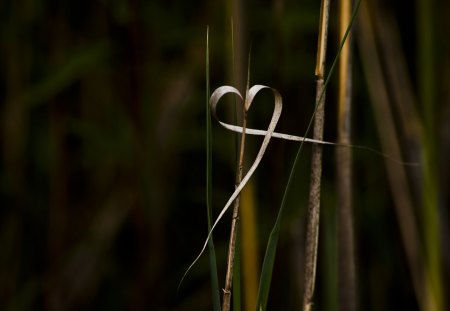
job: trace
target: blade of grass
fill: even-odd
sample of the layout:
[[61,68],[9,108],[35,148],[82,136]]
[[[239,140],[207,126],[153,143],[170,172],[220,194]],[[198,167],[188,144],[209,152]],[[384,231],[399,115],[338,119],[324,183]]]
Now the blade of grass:
[[[290,191],[292,181],[300,156],[305,141],[309,141],[306,137],[310,131],[316,110],[315,109],[306,130],[305,134],[302,138],[291,168],[277,217],[273,228],[270,234],[264,258],[258,292],[257,305],[257,310],[266,310],[271,281],[277,246],[281,224],[281,220],[285,209],[287,197]],[[339,49],[331,67],[328,75],[325,81],[323,91],[319,98],[319,102],[327,87],[341,52],[342,48],[346,41],[348,35],[353,24],[359,8],[361,0],[358,0],[352,14],[351,19],[346,32],[341,42]]]
[[[209,61],[209,27],[207,27],[206,40],[206,113],[206,197],[207,213],[208,233],[211,229],[212,215],[212,139],[211,118],[211,114],[209,106],[210,90]],[[213,237],[208,241],[210,273],[211,275],[211,284],[213,308],[214,311],[220,311],[220,294],[216,258]]]
[[[305,142],[331,146],[352,148],[370,152],[380,156],[392,162],[400,165],[409,166],[418,166],[421,164],[418,162],[409,162],[398,159],[391,155],[387,153],[382,152],[376,149],[362,145],[346,144],[339,143],[313,139],[304,137],[305,136],[299,136],[281,133],[273,132],[271,137],[275,138],[289,140],[299,142]],[[242,127],[229,124],[221,121],[216,116],[216,120],[225,128],[233,132],[242,133]],[[246,134],[249,135],[265,136],[268,132],[264,130],[254,129],[250,128],[246,128]]]
[[255,160],[243,178],[241,182],[234,191],[217,217],[210,230],[199,254],[189,266],[183,275],[179,283],[177,291],[179,291],[181,284],[186,276],[202,255],[206,248],[213,231],[219,222],[245,186],[246,185],[261,162],[275,129],[281,115],[282,107],[282,100],[281,96],[277,90],[263,85],[254,85],[247,92],[245,101],[240,93],[236,88],[229,86],[222,86],[216,89],[212,94],[210,98],[210,105],[212,114],[217,120],[216,107],[219,101],[224,95],[232,93],[238,96],[245,106],[245,111],[248,111],[257,93],[264,89],[268,89],[271,90],[274,97],[274,111],[266,133]]
[[[240,77],[236,77],[236,71],[235,52],[235,48],[234,23],[232,16],[230,21],[231,25],[231,65],[232,71],[231,75],[232,85],[237,85],[237,88],[241,90],[240,85],[237,84],[236,81]],[[237,175],[239,168],[239,137],[240,137],[237,133],[234,137],[235,150],[235,170]],[[234,105],[233,106],[234,111],[233,112],[233,123],[236,124],[239,117],[238,102],[237,104],[236,98],[233,98]],[[241,68],[242,64],[240,62],[238,72],[241,72]]]

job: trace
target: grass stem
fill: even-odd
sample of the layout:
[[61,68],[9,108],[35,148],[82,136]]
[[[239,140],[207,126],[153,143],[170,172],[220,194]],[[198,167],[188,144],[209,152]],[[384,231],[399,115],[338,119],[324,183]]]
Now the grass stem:
[[[337,225],[338,247],[338,300],[339,310],[344,311],[355,311],[357,306],[356,297],[356,282],[354,248],[354,241],[352,199],[352,152],[350,148],[336,148],[336,154],[337,192]],[[338,144],[351,144],[351,97],[352,87],[351,54],[351,41],[349,37],[348,42],[343,46],[339,62],[338,120]],[[341,41],[344,36],[348,25],[350,21],[351,11],[351,0],[341,0],[339,7],[339,34]]]
[[[206,37],[206,195],[207,215],[208,231],[211,231],[212,215],[212,139],[211,118],[211,114],[209,104],[210,91],[209,70],[209,28],[208,26]],[[208,241],[209,259],[210,269],[213,306],[213,311],[220,311],[220,297],[218,281],[217,266],[213,237]]]
[[[303,310],[308,311],[312,309],[312,304],[315,284],[319,228],[320,204],[321,175],[322,173],[322,146],[318,144],[313,144],[312,149],[311,178],[308,209],[308,215],[306,237],[305,264],[303,305]],[[324,86],[325,61],[329,11],[329,0],[322,0],[321,6],[318,47],[316,70],[315,72],[317,80],[316,85],[316,109],[314,121],[313,139],[323,140],[324,114],[324,105],[325,101]]]
[[[236,243],[237,234],[239,221],[239,210],[240,194],[235,198],[233,209],[231,229],[227,262],[227,269],[224,290],[222,307],[222,311],[230,311],[230,306],[231,292],[233,275],[234,259]],[[237,188],[242,181],[243,163],[244,158],[245,138],[246,137],[245,132],[247,120],[247,115],[246,106],[248,105],[243,105],[243,126],[242,124],[243,131],[241,136],[238,171],[236,177],[235,188]],[[248,98],[248,83],[247,88],[246,101]]]

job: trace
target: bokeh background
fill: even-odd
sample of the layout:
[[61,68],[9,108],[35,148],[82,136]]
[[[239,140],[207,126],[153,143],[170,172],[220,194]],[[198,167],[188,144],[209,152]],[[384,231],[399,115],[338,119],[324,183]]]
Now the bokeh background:
[[[176,292],[183,273],[201,249],[207,234],[205,195],[205,69],[206,29],[209,24],[211,89],[227,84],[241,88],[246,79],[247,57],[251,46],[250,82],[275,87],[283,96],[284,110],[277,131],[303,136],[313,110],[315,94],[314,71],[320,1],[307,0],[238,1],[48,0],[2,0],[0,10],[0,310],[211,310],[211,290],[207,253],[197,263]],[[418,167],[395,165],[406,171],[420,250],[426,267],[440,276],[436,290],[442,294],[450,291],[449,193],[450,189],[450,36],[449,1],[367,1],[369,15],[360,14],[354,32],[352,142],[382,151],[374,106],[373,80],[378,81],[375,69],[380,69],[384,88],[392,108],[403,160],[423,163]],[[402,218],[395,207],[396,190],[390,186],[384,158],[371,152],[354,149],[354,212],[358,297],[361,310],[420,310],[401,233]],[[305,147],[297,169],[282,226],[269,303],[269,310],[294,310],[300,307],[306,206],[309,186],[309,146]],[[260,268],[267,239],[274,222],[298,144],[273,140],[251,185],[250,202],[256,213],[255,259],[257,272]],[[337,271],[335,147],[324,147],[322,210],[316,302],[317,310],[337,310]],[[233,190],[236,158],[235,136],[213,122],[213,207],[216,216]],[[336,141],[337,74],[333,75],[327,95],[325,140]],[[228,213],[214,232],[220,281],[223,285],[230,219]],[[271,95],[262,95],[249,114],[251,127],[265,128],[271,114]],[[335,57],[338,46],[338,1],[332,1],[327,68]],[[247,167],[255,156],[262,139],[248,138]],[[219,112],[223,119],[233,123],[233,107],[224,103]],[[371,47],[364,44],[372,36],[377,44]],[[424,153],[430,156],[430,165],[423,164]],[[423,167],[429,167],[428,185]],[[378,52],[380,61],[369,51]]]

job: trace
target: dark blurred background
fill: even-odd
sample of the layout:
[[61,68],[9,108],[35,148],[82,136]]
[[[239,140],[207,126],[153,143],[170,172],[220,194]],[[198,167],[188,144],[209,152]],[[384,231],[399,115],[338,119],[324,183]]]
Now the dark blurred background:
[[[227,84],[241,87],[246,78],[247,58],[251,45],[250,84],[263,84],[276,88],[283,96],[284,109],[277,131],[303,136],[313,110],[315,94],[314,72],[320,2],[309,0],[238,1],[42,0],[2,0],[0,6],[0,310],[212,310],[207,253],[197,263],[176,292],[183,273],[197,255],[207,235],[205,196],[205,69],[206,28],[209,24],[211,89]],[[425,134],[435,138],[432,150],[439,225],[437,230],[442,293],[449,293],[449,226],[450,64],[449,1],[431,1],[431,27],[423,32],[420,1],[369,1],[372,21],[385,25],[399,48],[397,58],[404,62],[409,94],[418,113],[419,119],[433,127]],[[367,151],[354,150],[354,203],[359,306],[365,310],[419,309],[405,255],[391,188],[388,183],[383,157]],[[269,310],[294,310],[300,307],[301,278],[305,215],[309,185],[309,146],[304,147],[294,181],[282,227],[269,302]],[[258,263],[260,268],[266,242],[276,216],[298,144],[273,140],[251,186],[256,210]],[[319,310],[337,310],[335,151],[334,147],[324,147],[322,213],[316,305]],[[362,66],[362,53],[354,36],[352,142],[382,150],[368,91],[370,77]],[[233,191],[236,155],[234,135],[213,123],[213,204],[215,217]],[[422,223],[421,168],[406,167],[420,236],[426,236],[426,225]],[[223,287],[230,216],[226,215],[214,233],[220,282]],[[336,141],[337,74],[333,76],[327,95],[325,140]],[[251,127],[265,128],[272,112],[270,93],[253,106],[249,115]],[[332,1],[327,69],[335,57],[339,43],[338,34],[337,1]],[[428,58],[433,69],[431,112],[421,103]],[[416,136],[414,148],[404,136],[401,145],[405,161],[419,161]],[[250,165],[262,140],[249,137],[246,159]],[[219,108],[222,119],[232,122],[232,108]],[[431,35],[431,53],[422,58],[421,49]],[[382,57],[386,81],[388,77],[388,53]],[[377,35],[379,51],[384,52],[383,34]],[[231,19],[234,26],[234,52],[231,43]],[[358,20],[354,28],[364,37]],[[392,95],[396,85],[386,82]],[[417,242],[427,244],[426,237]]]

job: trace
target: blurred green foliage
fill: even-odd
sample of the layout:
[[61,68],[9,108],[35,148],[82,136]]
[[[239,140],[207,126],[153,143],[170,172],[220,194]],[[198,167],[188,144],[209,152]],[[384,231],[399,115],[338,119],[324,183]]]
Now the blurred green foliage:
[[[203,256],[188,276],[177,297],[176,287],[183,273],[198,252],[207,234],[205,191],[204,61],[206,24],[210,26],[210,70],[212,90],[223,84],[230,84],[230,22],[225,1],[181,1],[98,0],[94,1],[3,0],[0,7],[0,310],[211,310],[211,298],[207,256]],[[277,89],[283,96],[283,114],[277,130],[302,136],[313,108],[315,89],[314,71],[319,3],[315,1],[248,1],[244,4],[246,46],[252,46],[251,83],[265,84]],[[364,310],[417,309],[383,165],[383,158],[355,150],[355,222],[360,303]],[[297,171],[292,192],[288,199],[287,216],[282,226],[268,309],[295,310],[299,304],[305,209],[309,184],[309,152],[307,147]],[[297,145],[273,140],[256,176],[259,232],[262,252],[274,221]],[[325,147],[323,207],[325,220],[319,258],[317,310],[329,309],[336,297],[330,284],[336,277],[334,224],[335,220],[334,157],[333,147]],[[234,182],[234,137],[213,123],[213,206],[216,213],[232,191]],[[436,139],[443,162],[449,152],[449,98],[447,89],[450,75],[449,37],[447,32],[436,36],[440,65],[437,117],[440,136]],[[354,64],[355,80],[354,139],[356,143],[378,148],[378,140],[359,63],[357,57]],[[413,11],[404,15],[404,7],[411,3],[403,0],[394,5],[384,0],[385,8],[393,12],[402,31],[405,60],[416,84],[413,28],[416,22]],[[220,285],[223,281],[229,225],[226,219],[215,231],[215,240]],[[447,162],[442,164],[439,195],[442,217],[442,232],[448,232],[449,216],[448,203],[449,167]],[[269,97],[262,96],[249,115],[251,127],[265,128],[272,108]],[[335,87],[331,86],[327,95],[325,140],[335,140]],[[332,59],[338,46],[336,8],[333,3],[328,59]],[[439,29],[450,30],[449,20],[442,17],[450,8],[448,3],[436,1]],[[444,280],[448,290],[450,243],[443,233]],[[253,158],[261,140],[250,138],[247,159]]]

